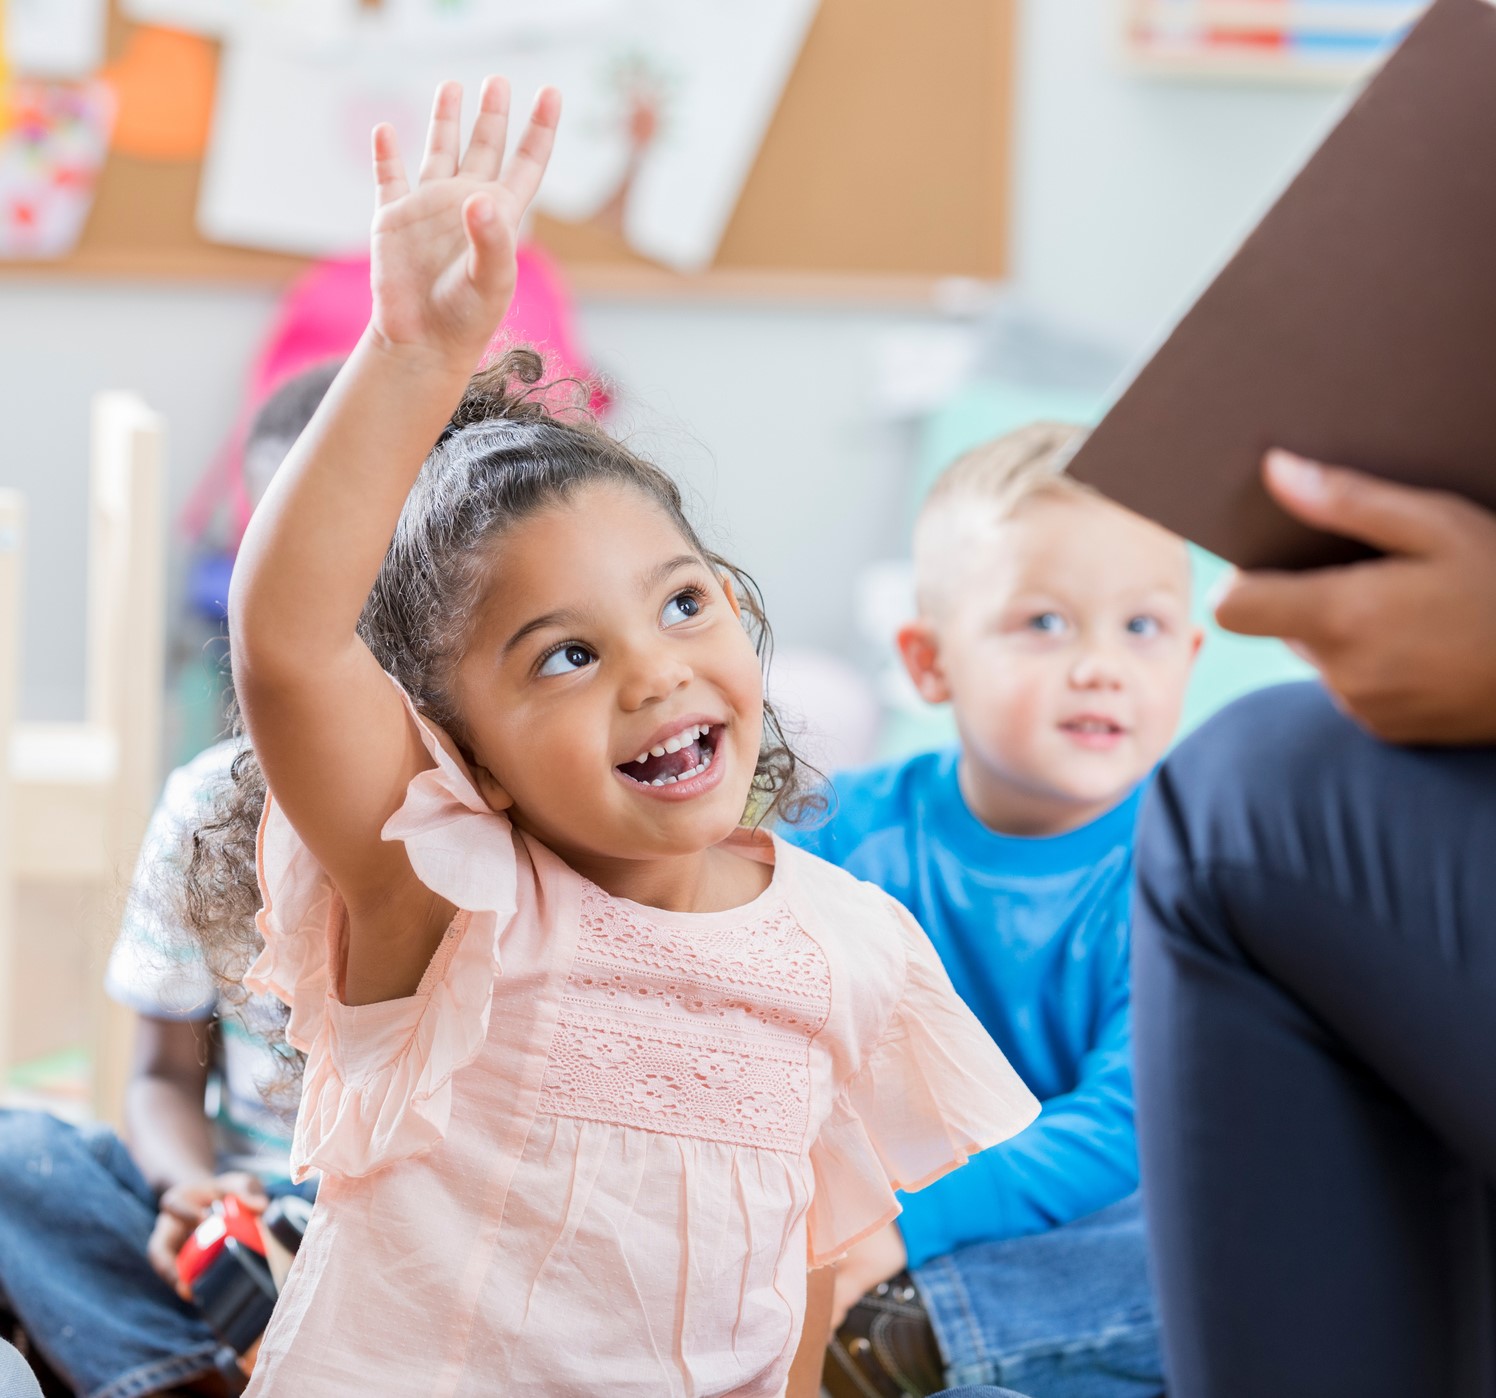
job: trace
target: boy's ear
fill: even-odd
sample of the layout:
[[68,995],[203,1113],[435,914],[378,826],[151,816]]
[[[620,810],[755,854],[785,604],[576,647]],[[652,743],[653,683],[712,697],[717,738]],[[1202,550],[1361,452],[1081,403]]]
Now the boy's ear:
[[474,764],[469,765],[477,790],[489,807],[496,813],[502,814],[513,806],[512,798],[487,768]]
[[923,618],[907,623],[899,629],[896,637],[898,648],[907,672],[917,691],[926,702],[933,704],[949,702],[951,694],[940,662],[938,636],[932,624]]
[[1206,636],[1205,628],[1198,626],[1194,626],[1190,639],[1190,663],[1192,667],[1198,658]]
[[742,615],[741,606],[735,587],[734,582],[730,574],[724,572],[719,574],[719,580],[734,614],[741,620]]

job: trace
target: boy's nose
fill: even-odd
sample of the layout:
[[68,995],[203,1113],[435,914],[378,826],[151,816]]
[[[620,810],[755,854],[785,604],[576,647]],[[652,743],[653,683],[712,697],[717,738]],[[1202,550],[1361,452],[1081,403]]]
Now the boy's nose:
[[1082,689],[1116,689],[1122,686],[1121,670],[1115,657],[1101,648],[1091,648],[1078,657],[1071,671],[1071,682],[1074,687]]

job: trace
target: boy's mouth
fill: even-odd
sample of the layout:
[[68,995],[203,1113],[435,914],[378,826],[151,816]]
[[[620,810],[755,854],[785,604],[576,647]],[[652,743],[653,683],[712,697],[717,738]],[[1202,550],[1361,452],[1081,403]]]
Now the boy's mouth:
[[1128,731],[1125,726],[1103,715],[1086,714],[1076,716],[1061,722],[1058,726],[1070,739],[1085,748],[1110,749],[1124,737]]
[[670,786],[696,777],[707,771],[711,765],[723,730],[721,725],[692,724],[628,762],[619,764],[617,770],[628,779],[644,786]]

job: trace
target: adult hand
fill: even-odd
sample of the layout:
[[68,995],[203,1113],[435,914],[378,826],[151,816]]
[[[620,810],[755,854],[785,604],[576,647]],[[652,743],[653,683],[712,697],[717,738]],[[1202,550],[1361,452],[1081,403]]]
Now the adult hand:
[[907,1266],[907,1252],[900,1233],[895,1224],[890,1223],[853,1247],[835,1266],[832,1317],[832,1331],[839,1329],[851,1307],[876,1286],[895,1276]]
[[176,1262],[178,1253],[193,1231],[208,1215],[214,1202],[230,1194],[238,1196],[254,1213],[262,1212],[269,1202],[261,1182],[249,1173],[235,1171],[196,1182],[180,1184],[167,1189],[161,1197],[158,1216],[147,1246],[147,1256],[155,1272],[184,1299],[190,1299],[190,1295],[178,1276]]
[[1390,483],[1352,470],[1319,465],[1283,452],[1272,452],[1264,463],[1267,488],[1288,512],[1316,528],[1369,543],[1386,555],[1373,560],[1297,573],[1261,571],[1235,575],[1217,601],[1216,618],[1224,628],[1244,634],[1281,637],[1318,669],[1341,708],[1377,736],[1403,744],[1479,745],[1496,742],[1496,515],[1457,495]]
[[471,139],[465,154],[461,153],[461,85],[451,81],[438,88],[417,184],[411,189],[391,125],[382,124],[373,131],[377,208],[372,231],[372,330],[383,344],[450,358],[469,373],[506,312],[514,291],[519,225],[538,188],[551,153],[561,102],[555,88],[542,89],[514,153],[505,159],[510,90],[503,77],[490,77],[483,83]]

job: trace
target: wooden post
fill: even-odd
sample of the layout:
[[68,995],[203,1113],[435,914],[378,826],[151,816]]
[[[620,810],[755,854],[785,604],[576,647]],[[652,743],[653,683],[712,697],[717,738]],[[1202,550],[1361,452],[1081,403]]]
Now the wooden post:
[[90,991],[96,1012],[92,1015],[93,1107],[99,1119],[120,1125],[134,1017],[102,993],[104,962],[116,934],[124,895],[160,783],[162,710],[165,679],[165,535],[164,512],[165,426],[162,418],[131,393],[108,392],[95,396],[92,411],[92,440],[86,721],[95,731],[114,735],[117,762],[103,820],[105,880],[96,945],[100,951]]

